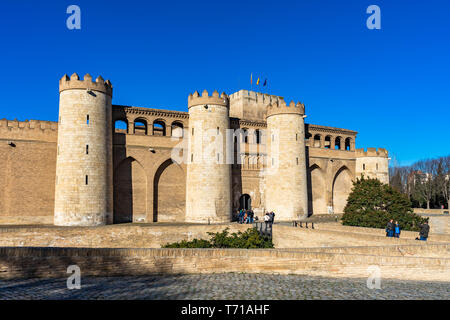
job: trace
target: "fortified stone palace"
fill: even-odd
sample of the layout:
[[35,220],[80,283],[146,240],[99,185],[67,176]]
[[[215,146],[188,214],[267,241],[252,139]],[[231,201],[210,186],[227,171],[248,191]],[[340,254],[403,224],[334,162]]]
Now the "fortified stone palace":
[[58,122],[30,120],[25,122],[0,120],[0,223],[40,223],[60,225],[97,225],[128,222],[229,222],[233,213],[240,208],[252,208],[258,217],[266,211],[274,211],[278,220],[293,220],[313,214],[342,213],[354,179],[362,174],[388,182],[388,152],[384,149],[355,149],[356,131],[303,123],[306,109],[302,103],[286,103],[282,97],[242,90],[227,96],[216,91],[190,94],[188,98],[188,112],[184,112],[117,105],[112,105],[112,84],[99,77],[94,82],[88,73],[81,81],[76,73],[69,77],[65,75],[59,82],[60,100]]

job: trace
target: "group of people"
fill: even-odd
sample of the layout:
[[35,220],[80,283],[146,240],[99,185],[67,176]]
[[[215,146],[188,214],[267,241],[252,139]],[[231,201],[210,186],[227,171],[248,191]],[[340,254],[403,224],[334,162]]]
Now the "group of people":
[[253,223],[254,219],[254,214],[253,210],[248,210],[242,209],[240,210],[239,210],[237,215],[238,217],[238,221],[241,225],[243,223],[246,224]]
[[395,224],[392,218],[387,224],[386,229],[386,236],[388,237],[392,237],[399,238],[400,234],[400,227],[398,221],[395,221]]
[[[243,224],[252,224],[254,221],[259,219],[257,217],[255,218],[253,210],[252,210],[241,209],[237,211],[237,215],[238,223]],[[275,213],[272,211],[273,212],[268,212],[264,215],[263,220],[264,221],[266,225],[271,224],[275,223],[274,222]]]
[[[395,221],[395,224],[392,218],[387,224],[386,229],[386,237],[392,237],[399,238],[401,230],[398,221]],[[427,222],[423,222],[425,223],[419,225],[420,230],[419,235],[420,236],[415,239],[425,241],[427,240],[430,229],[430,228]]]

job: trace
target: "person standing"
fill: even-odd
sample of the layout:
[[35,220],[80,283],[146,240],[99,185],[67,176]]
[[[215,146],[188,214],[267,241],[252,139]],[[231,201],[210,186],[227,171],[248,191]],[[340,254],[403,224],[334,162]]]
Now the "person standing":
[[254,223],[253,222],[254,217],[254,213],[253,210],[249,210],[249,216],[250,224]]
[[398,221],[395,222],[394,231],[394,236],[395,238],[399,238],[400,234],[400,227]]
[[394,226],[393,219],[392,219],[387,223],[386,232],[386,236],[389,237],[393,237],[394,231]]
[[239,213],[239,223],[241,224],[243,223],[244,211],[242,208]]
[[418,240],[427,241],[428,235],[429,235],[430,227],[428,224],[428,222],[427,221],[420,225],[419,224],[420,231],[419,233],[420,239]]
[[271,219],[269,214],[267,211],[264,217],[265,227],[266,232],[267,230],[267,228],[269,223]]

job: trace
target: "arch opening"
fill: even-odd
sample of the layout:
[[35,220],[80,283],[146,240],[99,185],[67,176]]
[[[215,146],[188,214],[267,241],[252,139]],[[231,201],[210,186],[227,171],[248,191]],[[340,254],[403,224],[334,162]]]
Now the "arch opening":
[[246,210],[251,210],[251,199],[250,195],[246,194],[243,194],[239,199],[239,210],[243,209]]
[[185,175],[183,169],[177,164],[170,159],[168,159],[160,165],[155,174],[153,185],[154,194],[153,195],[153,222],[181,222],[185,221],[185,212],[186,190]]
[[351,151],[351,138],[346,138],[345,141],[345,150],[347,151]]
[[153,123],[153,135],[160,136],[166,136],[166,125],[164,121],[162,120],[155,120]]
[[173,122],[171,126],[172,137],[181,138],[183,137],[183,124],[179,122]]
[[134,134],[143,135],[147,135],[147,121],[143,119],[136,119],[134,122]]
[[335,150],[340,150],[341,148],[341,137],[336,137],[335,140]]
[[326,214],[327,212],[326,194],[325,181],[323,173],[320,167],[316,163],[309,168],[309,177],[310,182],[308,190],[309,215],[316,214]]
[[255,140],[256,144],[261,144],[261,132],[258,128],[256,131],[255,129]]
[[247,128],[243,128],[241,133],[240,133],[242,137],[242,142],[244,143],[248,143],[248,130]]
[[350,194],[352,186],[352,181],[350,171],[347,167],[343,166],[345,167],[340,168],[336,174],[333,181],[332,192],[332,197],[333,209],[334,213],[341,214],[344,212],[344,209],[347,202],[348,195]]
[[122,119],[119,119],[114,122],[114,129],[115,133],[128,133],[128,123],[127,121]]
[[331,147],[331,136],[326,136],[324,142],[324,148],[330,149]]
[[147,184],[147,180],[145,171],[141,164],[132,157],[128,157],[121,162],[114,172],[114,206],[113,223],[128,223],[132,222],[145,221],[146,216]]
[[317,133],[314,137],[314,139],[313,146],[318,148],[321,147],[321,136],[318,134]]

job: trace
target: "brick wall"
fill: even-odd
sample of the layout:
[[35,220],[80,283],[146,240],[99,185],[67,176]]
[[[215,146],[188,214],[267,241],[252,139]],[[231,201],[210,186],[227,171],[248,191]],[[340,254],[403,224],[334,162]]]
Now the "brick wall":
[[56,141],[13,140],[14,146],[7,145],[8,139],[0,139],[0,224],[10,223],[14,224],[29,223],[35,224],[46,223],[53,223],[55,180],[56,152]]

